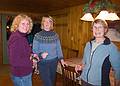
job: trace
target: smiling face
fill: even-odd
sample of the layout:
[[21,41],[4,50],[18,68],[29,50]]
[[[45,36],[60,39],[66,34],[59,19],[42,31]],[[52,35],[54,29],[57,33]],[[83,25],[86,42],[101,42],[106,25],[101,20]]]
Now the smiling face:
[[105,21],[98,19],[100,20],[96,20],[94,21],[92,26],[94,26],[92,28],[93,32],[93,36],[96,38],[104,38],[105,35],[108,29],[107,23]]
[[29,30],[30,25],[28,20],[27,19],[23,19],[20,23],[18,27],[18,30],[22,33],[27,33]]
[[49,31],[51,24],[51,22],[49,18],[45,18],[44,21],[43,25],[44,23],[44,29]]
[[43,24],[44,28],[44,30],[49,31],[51,30],[51,26],[53,25],[53,21],[49,18],[45,17],[47,18],[44,18]]
[[93,36],[97,38],[101,38],[104,37],[104,36],[106,32],[106,30],[101,24],[97,23],[98,24],[94,23],[93,28]]
[[43,16],[42,18],[41,25],[41,29],[44,29],[46,31],[54,30],[53,29],[54,20],[51,16],[47,15],[48,16]]

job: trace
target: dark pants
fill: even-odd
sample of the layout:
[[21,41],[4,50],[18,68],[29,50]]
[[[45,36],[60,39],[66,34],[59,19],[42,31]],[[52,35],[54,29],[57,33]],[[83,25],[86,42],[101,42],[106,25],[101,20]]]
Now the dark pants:
[[38,67],[40,74],[40,78],[42,79],[44,86],[55,86],[56,74],[57,64],[58,60],[57,59],[54,59],[50,60],[42,60],[42,61],[38,63]]
[[91,84],[88,84],[90,83],[83,81],[85,80],[81,80],[81,85],[84,86],[95,86]]

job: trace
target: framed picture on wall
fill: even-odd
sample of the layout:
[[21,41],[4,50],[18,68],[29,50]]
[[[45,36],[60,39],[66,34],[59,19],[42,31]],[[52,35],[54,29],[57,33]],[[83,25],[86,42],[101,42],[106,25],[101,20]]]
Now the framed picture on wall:
[[109,26],[108,33],[106,35],[109,39],[110,37],[111,42],[112,41],[120,42],[120,21],[107,21],[108,23],[108,28]]

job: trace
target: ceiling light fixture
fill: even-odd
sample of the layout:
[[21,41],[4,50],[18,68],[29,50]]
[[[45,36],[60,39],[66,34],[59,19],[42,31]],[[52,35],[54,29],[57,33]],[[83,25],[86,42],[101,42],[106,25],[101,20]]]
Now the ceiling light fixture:
[[112,21],[116,20],[120,20],[120,19],[117,15],[116,11],[119,7],[115,4],[112,3],[111,0],[90,0],[89,3],[85,4],[84,8],[83,9],[84,15],[81,19],[81,20],[88,21],[94,21],[94,20],[93,16],[92,18],[89,18],[88,15],[86,17],[86,13],[87,15],[89,12],[90,17],[91,17],[93,13],[97,15],[98,16],[94,19],[96,19],[111,20]]

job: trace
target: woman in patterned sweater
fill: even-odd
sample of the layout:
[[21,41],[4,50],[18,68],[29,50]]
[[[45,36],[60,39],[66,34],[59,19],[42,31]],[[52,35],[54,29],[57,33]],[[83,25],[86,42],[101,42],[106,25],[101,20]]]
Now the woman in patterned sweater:
[[34,53],[38,54],[41,60],[42,61],[38,62],[38,67],[40,74],[40,76],[43,82],[44,86],[54,86],[55,84],[55,80],[56,74],[57,64],[59,60],[63,66],[66,64],[63,59],[63,55],[60,42],[58,35],[58,34],[53,31],[53,27],[54,21],[53,23],[53,18],[49,16],[44,16],[42,19],[41,25],[42,31],[41,31],[38,33],[36,33],[33,41],[33,53]]

